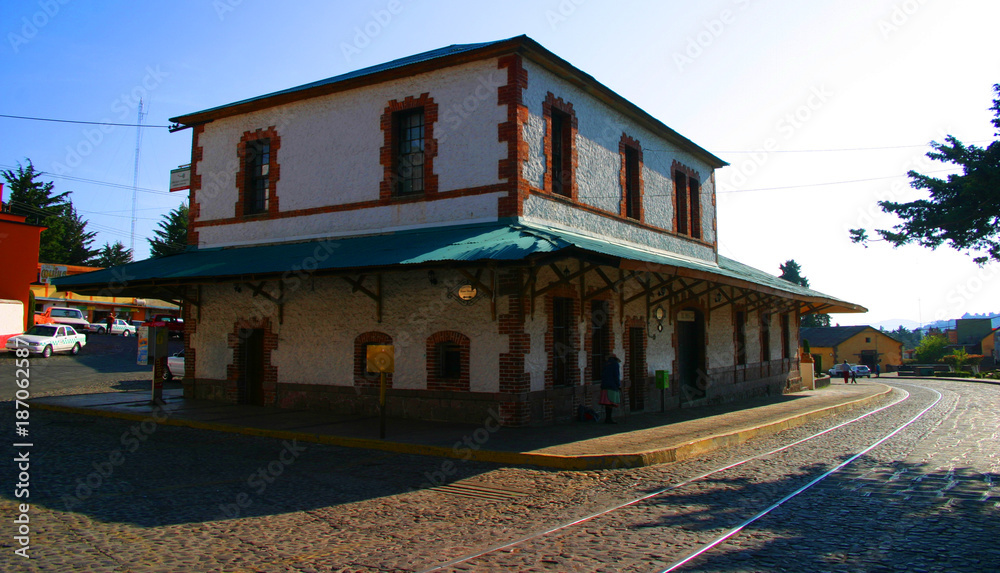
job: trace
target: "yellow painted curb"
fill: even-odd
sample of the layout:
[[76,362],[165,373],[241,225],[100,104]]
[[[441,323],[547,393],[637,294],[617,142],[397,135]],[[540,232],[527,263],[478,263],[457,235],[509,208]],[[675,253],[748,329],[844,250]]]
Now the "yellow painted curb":
[[42,403],[31,401],[31,406],[43,410],[137,421],[153,420],[157,423],[195,429],[233,433],[251,436],[300,441],[345,447],[371,449],[399,453],[472,460],[510,465],[531,465],[566,470],[616,469],[640,467],[683,460],[710,452],[720,448],[740,444],[754,437],[771,435],[784,430],[796,427],[820,418],[865,405],[888,394],[893,388],[884,385],[885,390],[875,395],[793,416],[764,425],[694,440],[680,445],[635,453],[588,454],[575,456],[525,452],[511,452],[435,446],[291,431],[266,429],[176,418],[171,418],[167,409],[162,411],[164,419],[152,416]]

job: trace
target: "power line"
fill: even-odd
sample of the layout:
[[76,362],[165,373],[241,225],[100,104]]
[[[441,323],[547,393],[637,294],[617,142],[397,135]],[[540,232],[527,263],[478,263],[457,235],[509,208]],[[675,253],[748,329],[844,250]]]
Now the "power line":
[[[109,187],[125,189],[131,191],[134,186],[128,185],[89,179],[66,175],[61,175],[48,172],[39,172],[40,175],[56,178],[88,183],[96,184]],[[176,196],[176,193],[148,188],[136,187],[135,189],[143,192],[168,196]],[[0,164],[0,168],[11,169],[15,169],[15,166]]]
[[90,125],[100,125],[126,127],[153,128],[168,128],[172,126],[166,125],[134,124],[130,124],[107,122],[97,122],[91,121],[71,120],[23,116],[0,114],[0,117],[5,118],[17,119],[35,121],[63,123]]

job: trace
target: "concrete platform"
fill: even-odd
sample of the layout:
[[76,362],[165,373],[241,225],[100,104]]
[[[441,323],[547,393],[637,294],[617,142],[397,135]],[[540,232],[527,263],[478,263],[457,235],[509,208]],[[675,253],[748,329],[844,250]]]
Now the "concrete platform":
[[631,467],[672,462],[743,442],[755,436],[771,434],[838,412],[864,407],[890,392],[890,387],[869,379],[848,385],[837,383],[822,389],[721,405],[672,410],[665,413],[617,414],[618,424],[575,422],[542,427],[502,428],[494,418],[477,425],[388,419],[386,440],[379,439],[379,418],[347,418],[320,411],[290,410],[185,399],[179,389],[165,390],[162,403],[151,404],[149,392],[126,392],[42,397],[29,400],[33,408],[138,421],[152,419],[161,424],[350,447],[493,462],[511,465],[531,465],[572,470]]

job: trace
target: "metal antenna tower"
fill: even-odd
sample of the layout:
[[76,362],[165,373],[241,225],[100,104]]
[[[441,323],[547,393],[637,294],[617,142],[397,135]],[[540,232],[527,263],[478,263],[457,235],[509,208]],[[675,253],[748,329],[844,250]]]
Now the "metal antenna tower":
[[131,219],[130,248],[134,254],[135,242],[135,233],[137,204],[137,193],[140,164],[140,156],[142,133],[142,121],[146,114],[143,113],[143,100],[140,99],[138,110],[136,144],[134,158],[133,185]]

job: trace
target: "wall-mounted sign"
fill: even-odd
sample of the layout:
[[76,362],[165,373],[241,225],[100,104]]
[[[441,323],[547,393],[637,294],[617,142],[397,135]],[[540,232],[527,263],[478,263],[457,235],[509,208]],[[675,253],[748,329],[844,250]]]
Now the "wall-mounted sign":
[[473,299],[477,296],[478,292],[476,288],[471,285],[466,284],[460,287],[458,291],[458,296],[463,300],[468,301]]
[[170,185],[169,190],[173,192],[183,190],[190,189],[191,183],[191,165],[186,165],[170,171]]
[[684,310],[678,312],[677,317],[678,322],[694,322],[696,316],[695,311],[691,310]]

